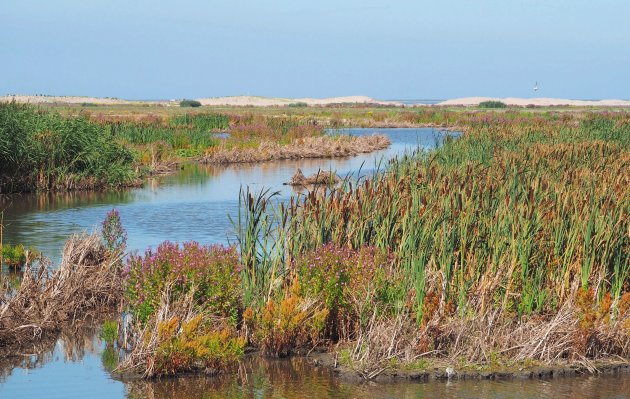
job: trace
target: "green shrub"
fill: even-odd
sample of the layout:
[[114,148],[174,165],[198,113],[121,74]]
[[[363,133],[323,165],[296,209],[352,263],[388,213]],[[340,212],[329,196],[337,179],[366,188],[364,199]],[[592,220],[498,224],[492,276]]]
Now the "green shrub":
[[180,102],[180,107],[199,107],[202,105],[199,101],[193,100],[189,100],[187,99]]
[[479,108],[507,108],[507,104],[504,103],[500,101],[484,101],[479,103]]

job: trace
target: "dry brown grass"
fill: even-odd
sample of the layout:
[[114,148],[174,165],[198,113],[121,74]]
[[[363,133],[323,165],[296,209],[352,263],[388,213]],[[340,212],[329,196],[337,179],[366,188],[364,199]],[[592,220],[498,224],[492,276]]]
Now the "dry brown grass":
[[334,185],[340,181],[339,177],[332,171],[327,172],[319,170],[315,173],[308,177],[307,178],[299,168],[289,182],[284,184],[295,186],[323,185]]
[[508,370],[512,367],[538,363],[549,366],[570,365],[586,369],[593,373],[597,372],[597,361],[612,362],[627,362],[630,355],[630,315],[621,313],[613,320],[605,316],[586,327],[584,323],[585,315],[573,300],[568,300],[556,314],[516,320],[497,309],[487,311],[481,315],[470,316],[437,314],[419,329],[412,319],[401,317],[381,317],[375,312],[367,324],[359,331],[350,351],[351,367],[363,378],[372,379],[388,369],[411,364],[419,359],[424,359],[433,364],[485,367]]
[[229,149],[221,148],[203,158],[201,162],[212,164],[245,163],[249,163],[289,159],[318,158],[327,158],[353,156],[362,153],[367,153],[387,148],[390,144],[389,139],[381,134],[371,136],[342,136],[332,137],[328,136],[314,137],[308,137],[296,140],[290,144],[282,145],[275,142],[263,142],[256,148],[239,148]]
[[35,267],[25,269],[23,280],[18,288],[12,289],[6,286],[1,290],[0,315],[0,350],[10,352],[58,334],[64,326],[72,325],[77,321],[93,317],[116,308],[121,298],[121,284],[119,278],[119,260],[117,256],[109,256],[102,243],[99,234],[72,236],[66,243],[61,264],[58,269],[52,270],[49,262],[42,260]]

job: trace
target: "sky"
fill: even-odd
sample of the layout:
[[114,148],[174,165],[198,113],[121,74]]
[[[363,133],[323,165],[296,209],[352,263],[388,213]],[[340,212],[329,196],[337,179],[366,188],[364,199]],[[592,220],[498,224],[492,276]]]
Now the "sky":
[[[82,95],[134,99],[170,99],[244,95],[279,97],[320,97],[365,95],[380,99],[441,99],[471,96],[508,97],[552,97],[581,99],[630,98],[630,2],[626,0],[379,0],[234,0],[222,1],[200,0],[2,0],[0,6],[0,94]],[[532,90],[536,81],[541,89],[536,93]]]

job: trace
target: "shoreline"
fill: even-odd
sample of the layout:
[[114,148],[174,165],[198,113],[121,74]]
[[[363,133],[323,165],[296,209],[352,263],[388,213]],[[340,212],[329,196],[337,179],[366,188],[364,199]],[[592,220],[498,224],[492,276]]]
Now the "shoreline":
[[[447,371],[448,363],[440,359],[434,364],[421,369],[392,368],[384,371],[372,379],[366,380],[355,369],[335,363],[334,353],[322,353],[312,356],[312,364],[329,368],[342,380],[354,382],[366,381],[385,382],[408,380],[424,381],[465,380],[504,380],[564,378],[576,377],[582,375],[594,375],[630,373],[630,361],[608,360],[593,361],[594,370],[579,362],[540,365],[525,367],[493,366],[483,370],[484,365],[473,363],[460,370],[454,368],[451,376]],[[426,358],[429,362],[436,359]],[[474,368],[482,368],[475,371]]]
[[[294,354],[280,358],[264,356],[259,349],[252,349],[239,361],[239,365],[247,364],[258,358],[266,359],[280,362],[290,362],[292,358],[302,358],[312,367],[322,367],[332,372],[337,379],[354,384],[358,384],[367,382],[384,383],[407,381],[424,382],[422,383],[456,380],[498,380],[505,381],[528,380],[547,380],[559,378],[571,378],[589,375],[593,376],[608,375],[630,374],[630,361],[625,361],[610,359],[591,361],[588,366],[580,362],[564,362],[553,364],[543,364],[524,367],[512,366],[494,366],[483,369],[484,365],[478,364],[471,364],[462,369],[456,370],[450,376],[446,370],[449,363],[443,359],[425,358],[429,361],[437,361],[424,368],[415,368],[394,367],[384,371],[372,379],[363,378],[355,369],[338,364],[335,353],[330,352],[325,348],[317,348],[313,352],[298,351]],[[140,373],[109,371],[111,378],[124,383],[136,381],[144,381],[195,378],[199,377],[214,378],[220,375],[232,375],[236,373],[237,366],[232,369],[220,371],[208,370],[201,368],[169,375],[154,376],[147,379]]]

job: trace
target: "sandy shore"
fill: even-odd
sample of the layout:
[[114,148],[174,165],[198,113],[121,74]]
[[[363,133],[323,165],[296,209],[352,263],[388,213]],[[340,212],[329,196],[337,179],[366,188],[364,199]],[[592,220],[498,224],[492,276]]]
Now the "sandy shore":
[[576,100],[552,98],[501,98],[479,97],[469,97],[465,98],[461,98],[448,100],[438,103],[439,106],[476,106],[480,103],[486,101],[500,101],[508,105],[519,106],[525,107],[529,105],[540,106],[573,106],[596,107],[630,107],[630,100],[607,99],[605,100]]

